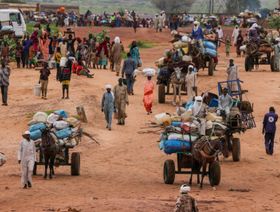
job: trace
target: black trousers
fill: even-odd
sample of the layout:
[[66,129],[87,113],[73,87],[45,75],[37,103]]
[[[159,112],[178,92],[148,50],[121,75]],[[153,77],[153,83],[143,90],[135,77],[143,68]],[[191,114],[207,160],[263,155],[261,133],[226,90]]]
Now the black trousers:
[[7,104],[8,94],[8,86],[1,86],[2,101],[3,104]]
[[265,143],[266,153],[272,155],[273,153],[274,143],[275,133],[265,133]]

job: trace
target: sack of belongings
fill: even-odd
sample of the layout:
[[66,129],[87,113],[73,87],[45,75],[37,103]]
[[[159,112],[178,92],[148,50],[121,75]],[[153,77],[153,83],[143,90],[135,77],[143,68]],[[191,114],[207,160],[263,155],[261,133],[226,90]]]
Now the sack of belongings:
[[181,140],[193,142],[197,140],[198,138],[198,136],[196,135],[182,134],[176,133],[172,133],[168,135],[168,140]]
[[144,76],[149,77],[147,76],[151,76],[151,77],[155,75],[156,71],[155,69],[151,68],[146,68],[144,69],[143,70]]
[[203,41],[203,43],[204,47],[209,49],[216,50],[217,49],[215,44],[213,42],[209,41]]
[[67,121],[70,127],[71,126],[76,127],[80,125],[80,121],[77,119],[73,117],[70,117],[64,120]]
[[57,130],[61,130],[69,127],[69,123],[65,121],[61,120],[62,121],[55,121],[53,124],[53,125]]
[[55,136],[56,135],[58,139],[63,139],[67,138],[71,136],[72,132],[71,128],[66,128],[55,132]]
[[45,123],[38,123],[33,125],[32,124],[29,128],[29,131],[32,132],[36,131],[37,130],[41,130],[41,131],[45,130],[47,126],[46,125]]
[[205,54],[207,54],[211,56],[212,57],[216,57],[217,55],[217,51],[209,48],[205,48]]
[[47,123],[52,124],[58,120],[59,119],[59,115],[52,113],[48,116],[47,121]]
[[161,141],[160,145],[160,149],[164,151],[166,154],[170,154],[184,152],[191,152],[191,147],[192,145],[190,141],[174,140],[164,140],[166,141]]
[[173,43],[173,45],[175,49],[179,49],[188,47],[188,43],[180,41],[176,41],[178,42]]
[[68,114],[63,110],[58,110],[53,113],[56,114],[63,118],[68,118]]
[[46,113],[42,112],[37,112],[33,117],[32,121],[35,123],[35,122],[38,123],[46,123],[47,119],[47,117],[48,117]]
[[6,158],[5,154],[0,152],[0,167],[4,165],[6,162]]
[[155,119],[157,124],[160,125],[169,126],[171,123],[171,116],[169,114],[165,113],[163,113],[155,115]]
[[42,136],[42,131],[39,129],[31,132],[30,131],[30,136],[31,140],[34,140],[35,141],[41,138]]

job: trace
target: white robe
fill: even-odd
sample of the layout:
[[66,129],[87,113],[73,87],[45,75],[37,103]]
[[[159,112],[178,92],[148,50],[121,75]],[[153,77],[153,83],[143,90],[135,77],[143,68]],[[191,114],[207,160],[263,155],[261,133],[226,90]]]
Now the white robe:
[[237,39],[237,38],[239,34],[240,29],[238,28],[236,29],[235,27],[232,34],[232,36],[234,44],[235,45],[236,45]]
[[[228,67],[227,70],[228,77],[227,80],[230,81],[239,79],[238,70],[237,66],[235,64],[234,66]],[[231,91],[238,91],[238,89],[237,82],[232,82],[231,84],[230,82],[230,87],[229,87]]]
[[20,144],[20,147],[18,151],[18,160],[22,161],[21,162],[21,169],[22,171],[21,182],[23,186],[28,184],[26,183],[30,182],[32,185],[32,176],[33,172],[34,164],[36,160],[36,153],[35,142],[32,140],[28,141],[25,139],[23,139]]
[[188,102],[193,101],[193,97],[196,95],[193,89],[195,87],[196,87],[197,76],[196,73],[192,72],[193,73],[188,73],[186,76],[185,80],[187,89],[188,98]]

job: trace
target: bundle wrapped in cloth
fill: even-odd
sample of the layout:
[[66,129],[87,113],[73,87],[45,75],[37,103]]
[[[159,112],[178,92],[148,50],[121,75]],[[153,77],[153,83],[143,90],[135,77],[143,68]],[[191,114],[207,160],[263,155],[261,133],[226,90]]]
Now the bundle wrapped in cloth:
[[151,68],[146,68],[144,69],[143,70],[144,76],[149,77],[147,76],[151,76],[151,77],[155,75],[156,71],[155,69]]

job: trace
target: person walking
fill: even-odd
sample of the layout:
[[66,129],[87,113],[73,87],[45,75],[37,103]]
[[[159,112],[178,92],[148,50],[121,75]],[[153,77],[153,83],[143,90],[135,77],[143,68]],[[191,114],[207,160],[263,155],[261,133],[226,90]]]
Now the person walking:
[[227,75],[228,75],[227,79],[228,81],[232,81],[234,82],[229,82],[230,93],[235,92],[239,91],[238,90],[238,85],[236,81],[239,79],[238,68],[234,63],[234,60],[232,59],[230,59],[228,68],[227,69]]
[[118,81],[118,86],[117,84],[114,88],[115,105],[118,121],[118,125],[125,125],[125,120],[127,116],[126,113],[126,105],[129,105],[128,95],[127,88],[128,87],[123,84],[123,80],[121,77]]
[[232,34],[233,44],[235,47],[237,40],[237,38],[239,34],[240,28],[236,25],[234,29]]
[[265,114],[263,122],[263,128],[262,133],[264,134],[265,142],[266,153],[269,155],[273,155],[274,144],[274,140],[276,131],[276,123],[278,120],[278,116],[275,111],[275,108],[270,106],[269,111],[267,114]]
[[133,41],[131,45],[130,52],[131,57],[132,57],[136,64],[136,67],[140,67],[142,66],[142,62],[140,56],[139,47],[138,49],[137,42],[135,41]]
[[30,139],[30,133],[31,132],[27,131],[23,134],[23,140],[21,141],[20,146],[18,152],[18,163],[21,164],[21,182],[24,189],[27,189],[27,187],[31,188],[32,186],[32,178],[33,170],[36,159],[36,150],[34,141]]
[[119,76],[121,67],[122,56],[121,54],[123,50],[124,49],[122,45],[119,37],[116,37],[114,40],[114,45],[112,47],[112,60],[114,65],[113,70],[116,71],[116,76]]
[[193,100],[194,96],[198,95],[197,94],[197,75],[195,71],[194,72],[194,68],[191,64],[188,68],[188,72],[185,78],[186,85],[188,97],[188,102],[194,101]]
[[46,100],[47,98],[47,94],[48,82],[49,76],[51,73],[48,66],[48,63],[44,63],[43,67],[40,71],[40,76],[39,83],[41,84],[42,98]]
[[222,29],[221,26],[218,26],[217,30],[216,28],[216,31],[218,35],[218,45],[220,48],[221,40],[223,40],[224,34]]
[[0,83],[2,98],[2,106],[8,106],[7,99],[8,101],[8,94],[9,80],[11,69],[7,66],[6,65],[4,61],[3,60],[1,65],[0,72]]
[[101,106],[101,111],[104,112],[105,116],[106,123],[107,123],[106,127],[110,132],[112,128],[112,119],[113,113],[115,109],[114,107],[115,103],[115,99],[114,95],[111,90],[112,90],[112,86],[108,84],[105,86],[106,92],[103,94]]
[[240,29],[239,34],[236,41],[236,49],[237,57],[240,57],[241,56],[241,52],[240,47],[242,46],[244,39],[242,35],[242,31]]
[[189,194],[190,190],[191,192],[191,188],[187,185],[185,184],[181,186],[180,191],[180,196],[178,197],[174,211],[175,212],[196,212],[200,211],[198,209],[196,200],[190,195]]
[[280,38],[277,38],[276,40],[276,44],[273,46],[275,58],[274,63],[275,67],[275,71],[279,71],[280,69]]
[[147,75],[147,81],[145,82],[144,89],[144,95],[143,100],[144,106],[146,110],[148,115],[150,115],[152,112],[153,95],[154,87],[155,87],[153,82],[152,79],[152,75]]
[[27,67],[28,69],[29,63],[29,49],[32,45],[32,41],[29,36],[28,34],[26,38],[23,42],[23,56],[22,58],[23,68]]
[[17,68],[20,68],[21,61],[23,52],[23,48],[20,42],[18,41],[17,40],[16,49],[15,55],[17,66]]
[[133,58],[132,58],[130,53],[127,53],[127,58],[124,62],[122,70],[122,78],[124,78],[124,74],[125,74],[127,85],[128,94],[130,95],[134,95],[133,89],[134,81],[134,72],[137,67],[135,62]]
[[[69,58],[68,61],[66,63],[65,67],[63,67],[63,68],[60,75],[60,81],[62,85],[62,99],[69,99],[69,88],[71,77],[72,69],[71,71],[72,63],[72,62]],[[66,97],[65,95],[66,92]]]
[[231,41],[228,35],[226,38],[225,48],[226,46],[225,50],[226,48],[226,57],[229,57],[230,55]]
[[60,62],[62,57],[61,50],[61,48],[59,47],[57,47],[54,57],[56,64],[57,71],[56,76],[56,80],[59,81],[61,72]]

